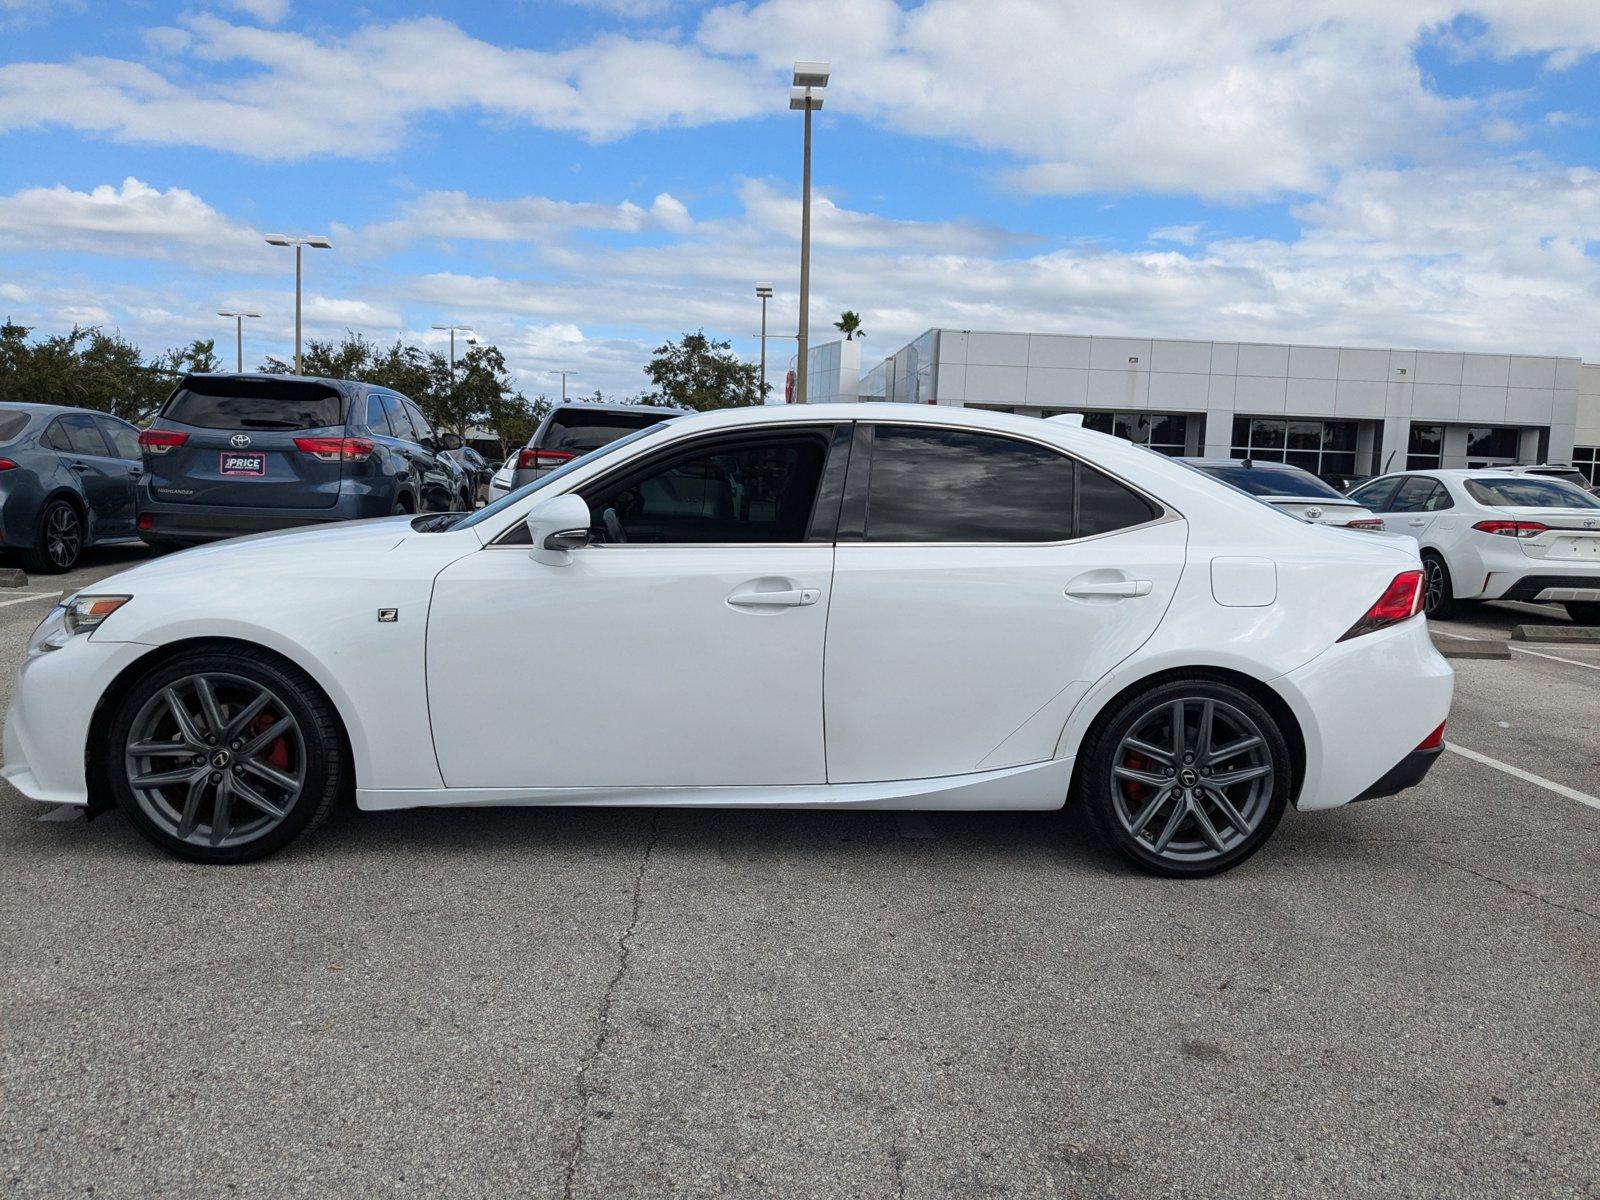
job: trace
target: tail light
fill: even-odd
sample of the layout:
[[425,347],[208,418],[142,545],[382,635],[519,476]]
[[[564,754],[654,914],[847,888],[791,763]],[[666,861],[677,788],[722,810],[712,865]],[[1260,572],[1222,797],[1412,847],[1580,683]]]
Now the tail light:
[[301,437],[293,440],[298,450],[322,462],[351,462],[364,460],[373,454],[376,445],[372,439],[359,437]]
[[552,467],[558,466],[570,461],[576,457],[574,453],[560,450],[524,449],[519,452],[517,460],[517,470]]
[[137,441],[141,449],[153,455],[163,455],[175,448],[183,446],[188,440],[189,434],[174,431],[150,429],[139,433]]
[[13,469],[17,469],[18,464],[8,458],[0,458],[0,471],[4,471]]
[[1490,534],[1518,538],[1534,538],[1548,530],[1548,526],[1537,522],[1492,519],[1478,522],[1472,527],[1476,530]]
[[1348,640],[1404,621],[1422,611],[1424,574],[1421,570],[1405,571],[1396,576],[1364,616],[1338,640]]
[[137,522],[137,530],[140,532],[148,532],[154,528],[154,520],[151,514],[146,513],[139,516]]
[[1444,721],[1416,747],[1416,751],[1422,751],[1442,749],[1444,744],[1445,722]]
[[1345,528],[1381,531],[1384,527],[1381,519],[1374,518],[1353,519],[1345,524]]

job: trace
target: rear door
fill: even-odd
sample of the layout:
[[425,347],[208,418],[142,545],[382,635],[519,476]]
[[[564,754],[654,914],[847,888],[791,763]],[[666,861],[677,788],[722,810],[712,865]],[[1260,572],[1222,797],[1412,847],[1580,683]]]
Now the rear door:
[[190,377],[169,400],[151,428],[183,435],[182,442],[165,449],[147,444],[145,463],[153,498],[162,502],[283,509],[331,507],[339,499],[343,458],[324,440],[345,435],[346,398],[335,386],[310,381],[267,378]]
[[102,537],[131,532],[135,523],[134,492],[125,464],[115,455],[94,414],[84,412],[65,415],[56,419],[56,429],[52,444],[59,450],[64,440],[67,448],[64,457],[65,466],[78,478],[91,513],[94,536]]
[[1187,524],[1149,497],[1051,446],[1014,436],[943,427],[862,423],[853,449],[836,554],[825,663],[827,760],[829,784],[956,775],[1050,759],[1071,707],[1093,682],[1152,635],[1169,605],[1184,565]]

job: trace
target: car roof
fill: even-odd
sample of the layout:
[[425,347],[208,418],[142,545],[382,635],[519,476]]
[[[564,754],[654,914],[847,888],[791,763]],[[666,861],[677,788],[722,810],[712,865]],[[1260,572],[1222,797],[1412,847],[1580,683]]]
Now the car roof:
[[323,384],[341,390],[352,388],[392,391],[381,385],[354,380],[326,377],[256,371],[258,372],[193,372],[185,377],[209,380],[224,380],[233,379],[270,382],[303,382]]
[[1229,467],[1253,470],[1264,470],[1291,471],[1304,474],[1312,473],[1294,464],[1266,460],[1210,457],[1199,457],[1177,456],[1177,461],[1200,467]]
[[685,414],[693,411],[665,405],[651,405],[632,403],[591,401],[567,401],[557,402],[552,406],[551,414],[564,410],[575,410],[609,412],[626,412],[656,414],[666,413],[677,414]]
[[39,403],[0,401],[0,411],[17,411],[40,414],[88,413],[109,417],[121,421],[126,419],[98,410],[75,406],[68,406]]

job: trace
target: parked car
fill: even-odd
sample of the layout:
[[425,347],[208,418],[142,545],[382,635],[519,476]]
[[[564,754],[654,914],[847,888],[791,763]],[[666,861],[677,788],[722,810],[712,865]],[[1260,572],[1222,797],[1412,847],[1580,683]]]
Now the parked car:
[[1587,476],[1575,466],[1570,465],[1538,464],[1493,468],[1476,468],[1480,470],[1491,470],[1503,475],[1529,475],[1554,478],[1570,483],[1591,494],[1600,495],[1600,487],[1592,484]]
[[1358,489],[1352,496],[1380,515],[1387,531],[1416,536],[1427,575],[1426,607],[1430,618],[1453,616],[1466,601],[1501,599],[1562,602],[1574,622],[1600,625],[1600,500],[1561,479],[1489,469],[1448,469],[1407,472],[1384,476]]
[[[1265,843],[1287,807],[1322,810],[1414,785],[1440,753],[1453,679],[1421,619],[1422,568],[1413,543],[1311,526],[1129,442],[1063,424],[976,410],[844,404],[728,409],[637,429],[468,516],[368,522],[231,543],[148,563],[100,582],[52,612],[33,634],[5,724],[4,777],[35,800],[120,807],[143,835],[177,856],[214,863],[262,857],[307,832],[352,790],[360,808],[562,804],[1053,810],[1068,802],[1115,849],[1149,872],[1194,877],[1234,867]],[[510,663],[536,665],[540,685],[483,690]]]
[[682,410],[657,406],[587,402],[573,402],[559,405],[548,413],[525,446],[492,477],[488,496],[492,502],[558,468],[573,459],[618,439],[638,429],[683,415]]
[[436,434],[412,400],[381,387],[353,381],[261,374],[196,374],[182,381],[140,437],[147,477],[139,490],[138,533],[151,545],[172,547],[295,526],[426,511],[462,511],[472,508],[470,483],[446,453],[463,444],[455,433]]
[[1366,508],[1304,469],[1283,463],[1244,459],[1179,458],[1179,460],[1210,476],[1239,489],[1299,519],[1314,523],[1356,529],[1381,530],[1384,524]]
[[38,574],[61,573],[74,568],[85,548],[118,540],[135,540],[135,489],[142,470],[136,427],[118,418],[86,409],[0,402],[0,548],[16,552],[25,570]]
[[448,456],[461,466],[469,481],[474,508],[478,502],[487,500],[489,482],[495,472],[495,467],[472,446],[464,444],[458,448],[447,452]]

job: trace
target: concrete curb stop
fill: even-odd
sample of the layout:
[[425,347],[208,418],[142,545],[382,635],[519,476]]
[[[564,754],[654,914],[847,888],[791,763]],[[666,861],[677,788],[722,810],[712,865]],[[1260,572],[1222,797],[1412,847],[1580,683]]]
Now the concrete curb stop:
[[1436,640],[1434,644],[1441,655],[1448,658],[1499,659],[1510,659],[1511,651],[1507,643],[1499,641],[1446,641]]
[[29,579],[26,573],[18,568],[0,568],[0,588],[19,588],[28,586]]
[[1524,625],[1514,626],[1511,636],[1514,640],[1525,641],[1575,643],[1600,643],[1600,626],[1552,625]]

